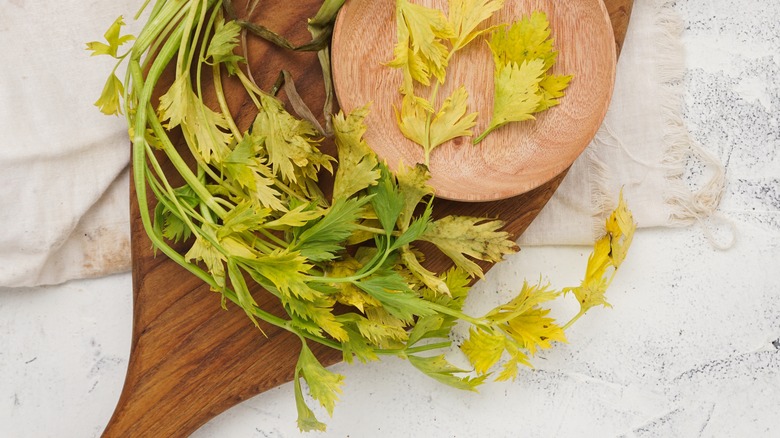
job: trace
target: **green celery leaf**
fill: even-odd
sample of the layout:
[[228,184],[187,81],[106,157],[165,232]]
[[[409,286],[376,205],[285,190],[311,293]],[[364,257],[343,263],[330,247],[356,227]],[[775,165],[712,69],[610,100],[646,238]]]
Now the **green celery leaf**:
[[401,275],[395,271],[391,270],[384,270],[367,278],[355,283],[355,285],[382,303],[385,309],[393,316],[407,323],[413,323],[415,316],[425,316],[434,314],[435,312],[431,307],[429,302],[422,299],[414,293]]
[[387,236],[389,236],[395,228],[400,214],[404,206],[405,201],[404,194],[400,192],[394,177],[386,165],[383,162],[379,167],[381,171],[381,177],[377,185],[369,188],[369,192],[372,196],[371,203],[376,214]]
[[365,197],[361,198],[337,199],[334,203],[320,219],[300,234],[292,248],[298,251],[305,257],[314,262],[336,259],[336,253],[344,249],[345,242],[356,228],[367,200]]

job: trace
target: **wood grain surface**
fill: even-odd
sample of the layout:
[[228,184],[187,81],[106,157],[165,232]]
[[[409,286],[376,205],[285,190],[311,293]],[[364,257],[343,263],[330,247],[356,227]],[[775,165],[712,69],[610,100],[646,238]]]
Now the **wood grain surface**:
[[[219,296],[178,265],[162,256],[155,256],[141,223],[135,194],[131,193],[134,306],[132,341],[127,375],[118,404],[103,437],[185,437],[223,411],[253,396],[291,380],[299,351],[299,340],[274,326],[262,325],[266,338],[249,322],[243,311],[232,306],[226,311],[221,309]],[[260,86],[269,90],[281,68],[289,69],[295,78],[297,88],[312,108],[321,107],[324,97],[317,59],[314,54],[290,54],[251,38],[249,42],[249,62]],[[500,218],[507,222],[506,230],[518,237],[538,214],[565,176],[564,172],[547,183],[521,196],[490,203],[460,203],[438,199],[435,208],[439,216],[449,214],[466,214]],[[249,19],[265,25],[299,43],[309,40],[304,22],[318,10],[320,1],[305,0],[295,2],[275,2],[273,7],[262,8]],[[625,35],[633,0],[606,0],[619,50]],[[254,116],[253,105],[236,93],[228,99],[241,127],[246,128]],[[275,313],[283,314],[276,299],[258,288],[254,295],[260,306]],[[323,364],[332,364],[342,360],[340,352],[313,344],[312,348]],[[444,259],[431,254],[432,268],[441,269],[448,267]],[[235,2],[239,11],[244,10],[240,2]]]
[[[601,0],[581,0],[563,3],[555,0],[529,0],[520,2],[508,2],[484,24],[490,26],[514,22],[536,11],[546,11],[558,57],[550,73],[557,75],[572,75],[573,79],[559,105],[536,115],[536,120],[508,124],[493,132],[477,145],[471,143],[472,137],[459,137],[439,145],[431,154],[429,166],[432,176],[429,183],[436,191],[437,197],[460,201],[481,202],[509,198],[539,187],[569,167],[594,137],[606,114],[614,86],[616,49],[607,11]],[[402,70],[387,67],[396,43],[395,3],[391,1],[353,0],[345,5],[335,26],[333,45],[333,77],[341,107],[348,113],[371,102],[371,110],[366,120],[369,127],[365,135],[366,141],[394,171],[400,163],[411,165],[425,161],[423,148],[405,137],[398,127],[396,110],[402,106],[402,96],[399,90],[403,82]],[[484,41],[476,41],[454,55],[447,66],[447,81],[437,89],[434,108],[440,108],[443,102],[461,87],[466,87],[468,112],[478,111],[474,138],[488,128],[494,103],[493,77],[495,68],[492,54]],[[419,0],[418,4],[439,9],[445,8],[449,0]],[[417,85],[415,95],[428,98],[435,87]]]

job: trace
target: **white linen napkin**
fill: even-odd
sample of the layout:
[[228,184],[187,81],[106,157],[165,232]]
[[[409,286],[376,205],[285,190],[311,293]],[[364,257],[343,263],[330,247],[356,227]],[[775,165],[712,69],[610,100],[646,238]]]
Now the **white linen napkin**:
[[[8,0],[0,17],[0,45],[3,49],[3,64],[0,70],[0,193],[0,286],[32,286],[120,272],[130,268],[128,193],[129,140],[123,119],[103,116],[93,105],[112,66],[109,60],[92,59],[84,48],[87,41],[100,40],[105,29],[118,15],[134,13],[140,2],[133,0],[89,3],[70,0],[31,2]],[[606,213],[614,206],[622,187],[640,226],[685,226],[710,216],[719,201],[724,181],[722,165],[691,142],[681,120],[682,49],[678,43],[682,24],[666,0],[639,0],[636,4],[618,69],[618,78],[611,110],[596,140],[574,165],[558,192],[520,241],[520,245],[563,244],[590,244],[598,236]],[[703,183],[692,182],[696,174],[704,174]]]
[[[606,118],[595,139],[574,164],[559,189],[539,216],[519,240],[520,245],[590,244],[603,234],[604,218],[615,208],[621,188],[640,227],[685,226],[700,222],[707,232],[709,225],[703,223],[717,208],[724,189],[725,171],[719,159],[708,153],[691,139],[681,117],[684,65],[684,51],[679,40],[684,25],[669,0],[640,0],[635,2],[629,29],[618,65],[614,95]],[[709,235],[714,246],[724,248],[731,243],[717,241]]]

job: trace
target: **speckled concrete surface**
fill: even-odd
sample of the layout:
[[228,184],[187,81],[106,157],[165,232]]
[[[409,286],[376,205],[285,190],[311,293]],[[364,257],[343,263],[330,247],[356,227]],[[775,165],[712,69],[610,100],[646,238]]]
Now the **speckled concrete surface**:
[[[772,437],[780,435],[780,128],[780,1],[687,0],[674,5],[687,21],[684,42],[688,52],[684,114],[693,136],[727,163],[729,183],[720,212],[735,223],[740,234],[733,250],[715,251],[699,227],[682,230],[643,230],[638,233],[631,254],[611,289],[612,310],[596,309],[569,331],[569,342],[536,359],[537,369],[524,371],[515,383],[489,383],[480,394],[463,394],[427,380],[398,359],[365,366],[335,366],[347,377],[345,391],[325,436],[344,437],[424,436],[436,437],[503,436]],[[129,275],[30,290],[1,290],[0,300],[0,437],[98,437],[119,394],[127,362],[131,321]],[[490,272],[488,280],[477,285],[469,304],[472,309],[487,307],[509,296],[520,278],[544,275],[558,287],[578,282],[588,253],[579,248],[536,248],[528,249]],[[196,432],[195,437],[296,437],[295,412],[291,385],[284,385],[230,410]],[[722,221],[709,221],[717,238],[725,238]],[[562,316],[574,308],[563,305],[553,310]]]

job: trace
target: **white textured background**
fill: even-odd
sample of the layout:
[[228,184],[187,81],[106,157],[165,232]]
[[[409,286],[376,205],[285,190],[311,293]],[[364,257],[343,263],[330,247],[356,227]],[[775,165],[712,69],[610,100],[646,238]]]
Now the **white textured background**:
[[[515,383],[490,383],[478,394],[461,393],[426,379],[399,359],[363,366],[337,365],[334,370],[346,375],[345,392],[325,435],[337,437],[427,436],[432,437],[509,436],[780,437],[780,17],[780,2],[756,0],[681,0],[674,5],[687,21],[684,41],[687,51],[685,118],[694,137],[727,164],[729,186],[720,211],[735,222],[739,230],[737,245],[727,252],[714,251],[699,227],[685,230],[645,230],[638,232],[632,251],[608,295],[615,309],[592,311],[568,332],[569,342],[536,359],[537,370],[524,371]],[[0,437],[98,437],[118,398],[127,364],[131,327],[131,282],[129,274],[30,290],[0,289]],[[559,288],[579,282],[589,250],[574,248],[532,248],[496,267],[474,290],[470,303],[473,310],[508,298],[524,276],[534,280],[541,274]],[[297,437],[292,386],[288,384],[259,396],[223,414],[196,433],[196,437]],[[563,315],[574,308],[562,306],[554,310]]]

